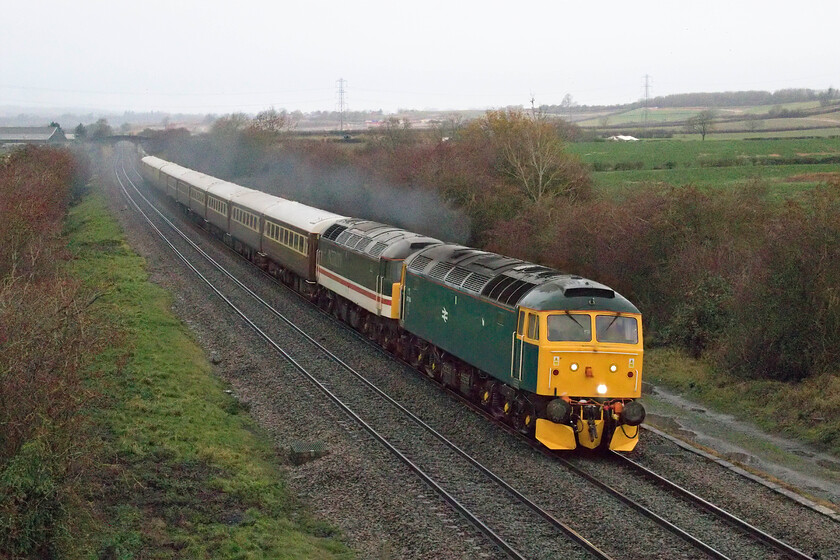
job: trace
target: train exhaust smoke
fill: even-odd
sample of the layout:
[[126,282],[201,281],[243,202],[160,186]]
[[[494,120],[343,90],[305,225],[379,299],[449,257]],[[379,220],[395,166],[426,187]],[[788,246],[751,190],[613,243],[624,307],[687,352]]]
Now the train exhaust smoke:
[[392,225],[447,241],[465,244],[470,234],[470,226],[468,217],[442,200],[434,191],[413,187],[397,187],[367,177],[349,168],[327,170],[313,169],[308,163],[291,158],[284,158],[282,180],[274,173],[245,178],[256,189],[349,216],[364,218]]
[[284,151],[256,157],[236,141],[224,146],[217,142],[191,142],[171,151],[172,160],[186,166],[235,183],[347,216],[374,220],[450,242],[465,244],[470,236],[470,220],[465,214],[441,199],[433,189],[391,185],[349,167],[316,166],[300,157]]

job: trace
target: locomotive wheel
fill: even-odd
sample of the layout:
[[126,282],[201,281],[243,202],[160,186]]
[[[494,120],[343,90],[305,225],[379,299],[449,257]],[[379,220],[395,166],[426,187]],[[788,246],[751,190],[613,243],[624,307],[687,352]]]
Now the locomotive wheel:
[[356,330],[360,330],[361,323],[360,310],[354,306],[348,310],[347,317],[347,321],[352,328]]
[[517,410],[512,419],[515,428],[523,434],[529,434],[533,431],[536,421],[536,416],[535,411],[532,405],[525,401],[517,401]]
[[381,340],[381,345],[387,352],[391,353],[395,353],[397,340],[397,335],[392,331],[386,327],[382,329]]
[[510,417],[514,412],[515,407],[514,402],[508,399],[505,399],[502,404],[502,412],[506,417]]
[[495,383],[485,383],[482,388],[479,394],[479,399],[482,407],[488,410],[492,408],[494,399],[494,395],[496,391],[496,387]]
[[367,338],[371,339],[375,338],[375,331],[374,322],[369,314],[365,314],[363,319],[361,323],[361,331]]
[[428,353],[428,354],[425,366],[423,368],[425,373],[430,377],[436,380],[440,380],[442,365],[442,360],[439,354],[435,349]]
[[427,346],[414,337],[412,336],[409,341],[408,360],[411,365],[417,369],[423,370],[425,365],[427,350]]

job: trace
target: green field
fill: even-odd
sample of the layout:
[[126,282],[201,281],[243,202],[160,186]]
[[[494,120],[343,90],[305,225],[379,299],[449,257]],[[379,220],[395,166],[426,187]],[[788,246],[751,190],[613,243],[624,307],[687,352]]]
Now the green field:
[[[819,101],[808,101],[773,105],[730,107],[713,109],[720,119],[736,119],[729,122],[720,122],[717,126],[718,130],[732,129],[743,130],[749,127],[748,118],[737,119],[741,116],[751,118],[760,117],[760,123],[756,125],[757,130],[798,128],[805,129],[832,123],[824,121],[840,121],[836,106],[825,108],[827,112],[800,118],[774,118],[770,113],[783,110],[792,112],[803,111],[813,112],[820,107]],[[638,127],[644,124],[660,130],[674,130],[684,127],[685,121],[696,115],[707,107],[649,107],[626,110],[610,113],[604,112],[574,123],[585,128],[613,127],[625,125]]]
[[805,189],[825,180],[825,176],[813,174],[840,173],[840,138],[830,138],[704,141],[694,140],[644,140],[636,142],[586,142],[569,144],[568,150],[594,169],[593,178],[597,186],[613,191],[646,183],[660,183],[720,187],[762,178],[775,191],[793,191]]

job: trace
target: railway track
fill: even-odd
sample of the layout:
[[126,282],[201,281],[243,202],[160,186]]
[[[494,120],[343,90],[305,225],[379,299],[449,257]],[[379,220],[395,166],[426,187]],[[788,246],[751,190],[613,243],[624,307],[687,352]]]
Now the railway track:
[[[578,554],[582,557],[610,558],[608,553],[593,545],[573,523],[561,521],[563,502],[553,502],[545,507],[538,505],[484,466],[481,461],[473,457],[387,395],[275,310],[265,301],[217,264],[181,231],[178,242],[165,241],[187,266],[193,267],[185,253],[196,253],[211,266],[209,272],[194,271],[252,328],[328,398],[359,426],[411,470],[498,549],[513,558],[546,558]],[[809,558],[786,544],[780,548],[769,535],[758,544],[743,543],[742,533],[750,532],[741,524],[738,536],[727,540],[738,540],[729,556],[631,498],[566,460],[553,462],[573,471],[616,501],[652,521],[661,529],[680,539],[689,546],[683,550],[683,557],[696,557],[698,552],[712,558]],[[143,196],[123,167],[122,176],[115,170],[126,196],[163,239],[167,239],[162,230],[178,228],[161,214],[159,218],[149,217],[129,193],[130,188],[136,189],[136,195]],[[306,356],[305,360],[288,354],[275,340],[291,336],[301,336],[318,349],[319,356]],[[275,325],[263,329],[243,310],[254,305],[262,306],[283,324],[282,330]],[[211,287],[213,283],[228,284],[240,295],[230,297],[217,288]],[[730,524],[739,524],[729,518],[719,531],[731,531]],[[540,539],[523,539],[522,534],[544,534]],[[358,395],[360,383],[366,387],[365,396]]]

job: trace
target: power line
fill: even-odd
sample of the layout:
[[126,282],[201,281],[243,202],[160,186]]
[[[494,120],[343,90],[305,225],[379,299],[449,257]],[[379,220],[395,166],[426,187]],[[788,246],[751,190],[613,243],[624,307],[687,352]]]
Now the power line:
[[346,92],[345,88],[346,80],[341,78],[337,81],[338,87],[338,93],[339,101],[338,101],[340,117],[340,131],[344,132],[343,131],[346,99]]

